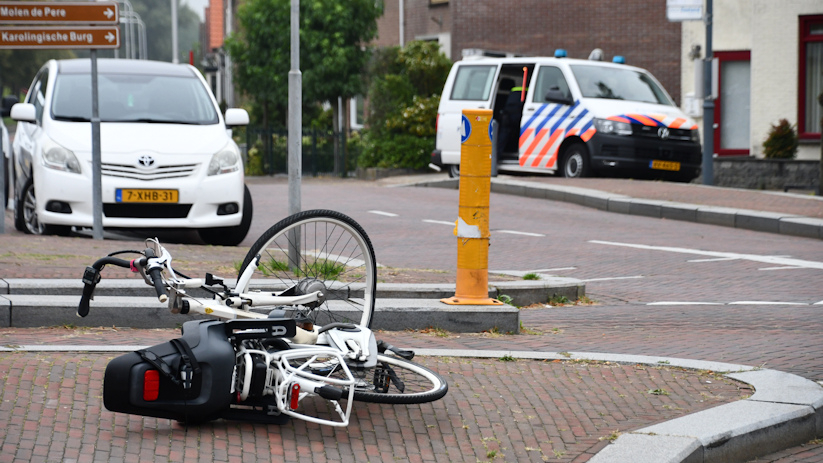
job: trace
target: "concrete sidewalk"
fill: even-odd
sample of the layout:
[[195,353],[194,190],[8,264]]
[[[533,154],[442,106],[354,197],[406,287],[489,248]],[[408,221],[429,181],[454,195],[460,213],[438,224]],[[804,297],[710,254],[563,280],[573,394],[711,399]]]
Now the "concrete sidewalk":
[[[692,360],[597,353],[513,350],[505,335],[478,343],[478,335],[464,334],[450,337],[450,343],[463,348],[446,350],[434,349],[436,338],[402,344],[425,356],[421,361],[448,376],[449,382],[458,384],[441,403],[416,408],[408,413],[424,415],[423,425],[408,424],[430,441],[421,451],[421,441],[399,429],[373,434],[378,417],[400,412],[371,406],[368,411],[348,430],[365,437],[366,448],[338,446],[336,457],[321,431],[296,424],[282,434],[309,448],[324,442],[328,461],[345,461],[353,454],[358,461],[377,461],[388,455],[425,455],[436,461],[473,461],[501,457],[507,461],[686,462],[711,461],[743,461],[804,443],[823,435],[823,389],[818,384],[795,375],[743,365],[718,363],[705,359]],[[492,192],[571,202],[605,211],[703,223],[819,239],[823,238],[823,200],[814,196],[716,188],[697,185],[610,179],[529,178],[501,176],[492,180]],[[16,359],[42,352],[98,351],[112,349],[113,333],[95,338],[82,332],[55,338],[55,328],[0,328],[0,358]],[[18,274],[13,267],[2,267],[0,293],[5,289],[10,325],[15,305],[21,309],[19,296],[29,297],[30,310],[61,294],[20,293],[20,287],[59,287],[55,282],[31,280],[41,269],[29,268]],[[722,404],[677,406],[694,393],[695,379],[709,370],[736,388],[756,390],[750,397],[731,396]],[[0,418],[12,423],[11,431],[0,431],[0,440],[18,452],[15,459],[26,460],[24,449],[32,438],[30,422],[13,417],[21,410],[4,404],[0,409]],[[124,330],[116,334],[125,350],[175,337],[173,330]],[[515,377],[546,363],[561,366],[562,373],[541,371],[535,380],[564,387],[556,398],[554,390],[525,391]],[[594,375],[566,384],[557,378],[578,375],[583,365],[621,365],[621,375]],[[526,415],[553,417],[554,424],[536,419],[517,424],[518,416],[508,414],[528,397],[542,405]],[[673,375],[665,387],[636,374],[666,368],[686,368],[689,374]],[[646,397],[658,389],[670,391],[670,403],[650,405],[633,403],[638,393]],[[521,359],[511,363],[472,361],[486,368],[483,374],[458,367],[460,359]],[[427,175],[424,180],[411,182],[418,186],[457,188],[457,181]],[[247,453],[262,461],[289,446],[287,437],[272,443],[269,431],[270,454]],[[406,301],[424,307],[432,288],[412,284],[419,292]],[[178,435],[170,441],[182,444],[185,452],[205,452],[207,448]],[[397,330],[408,328],[396,324],[378,336],[389,341],[410,338]],[[685,408],[696,413],[663,416],[658,414],[668,406]],[[573,422],[602,419],[608,425],[588,427]],[[111,452],[93,454],[98,461],[123,458]],[[50,270],[46,261],[41,272],[61,278],[75,277]],[[23,241],[0,235],[2,246],[13,246]],[[73,299],[75,281],[66,283],[65,300]],[[44,253],[54,240],[45,239],[37,243]],[[169,424],[141,421],[151,428],[168,428]],[[9,386],[19,384],[11,379],[3,384],[3,394],[10,394]],[[132,419],[128,432],[140,435],[139,428]],[[207,428],[196,432],[199,439],[217,429]],[[107,443],[112,447],[124,443],[116,436]],[[103,433],[123,433],[114,424]],[[699,384],[715,384],[719,380],[702,378]],[[535,339],[542,335],[520,334],[518,338]],[[624,419],[630,409],[640,417]],[[621,433],[604,432],[613,424]],[[461,445],[461,438],[475,447],[467,449]],[[463,423],[463,430],[453,423],[457,416]],[[221,460],[223,454],[215,451],[213,460]],[[68,459],[74,450],[68,447],[64,454]],[[117,293],[133,282],[116,287]],[[589,439],[598,433],[604,440]],[[105,420],[116,423],[109,413]],[[102,444],[95,440],[91,450]],[[571,284],[580,295],[581,287]],[[158,456],[168,450],[156,449]]]

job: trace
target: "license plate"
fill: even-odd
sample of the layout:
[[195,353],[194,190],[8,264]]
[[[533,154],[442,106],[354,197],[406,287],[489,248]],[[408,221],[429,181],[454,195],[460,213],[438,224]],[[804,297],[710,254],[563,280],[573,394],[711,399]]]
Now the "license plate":
[[650,163],[650,169],[673,171],[680,171],[680,162],[653,160]]
[[115,201],[118,203],[178,203],[178,190],[144,189],[116,189]]

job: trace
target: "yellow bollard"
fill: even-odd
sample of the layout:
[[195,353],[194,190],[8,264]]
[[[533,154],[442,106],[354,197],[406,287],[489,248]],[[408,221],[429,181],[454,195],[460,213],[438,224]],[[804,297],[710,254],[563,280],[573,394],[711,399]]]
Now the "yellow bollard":
[[459,215],[454,232],[458,239],[456,291],[454,297],[441,299],[444,303],[454,305],[503,305],[500,301],[488,297],[489,208],[491,165],[491,132],[492,110],[463,110],[461,129],[461,153],[459,189]]

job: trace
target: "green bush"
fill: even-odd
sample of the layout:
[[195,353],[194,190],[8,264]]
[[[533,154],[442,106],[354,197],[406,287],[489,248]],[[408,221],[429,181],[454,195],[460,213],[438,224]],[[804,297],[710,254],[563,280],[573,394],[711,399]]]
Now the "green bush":
[[798,146],[798,137],[796,132],[796,128],[785,119],[781,119],[777,125],[772,125],[766,140],[763,144],[765,158],[782,159],[793,159],[796,154]]

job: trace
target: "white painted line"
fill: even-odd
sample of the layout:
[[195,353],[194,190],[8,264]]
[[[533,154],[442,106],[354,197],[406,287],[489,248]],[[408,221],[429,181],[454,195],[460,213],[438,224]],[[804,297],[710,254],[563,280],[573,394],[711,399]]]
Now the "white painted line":
[[532,271],[538,273],[543,273],[555,271],[574,270],[578,269],[575,267],[566,267],[562,268],[558,268],[542,269],[538,269]]
[[494,230],[495,233],[501,233],[512,234],[528,236],[539,237],[544,237],[547,235],[542,234],[526,232],[515,231],[511,230]]
[[778,267],[772,267],[760,268],[757,270],[762,270],[766,271],[773,270],[779,270],[800,269],[805,269],[805,267],[791,266],[782,266]]
[[391,217],[398,217],[398,214],[387,212],[375,210],[369,210],[371,211],[367,211],[367,212],[375,214],[380,215]]
[[800,306],[801,305],[805,306],[810,304],[806,303],[792,302],[770,301],[735,301],[733,302],[729,302],[728,305],[796,305]]
[[814,305],[823,305],[823,301],[820,301],[813,304]]
[[768,256],[727,252],[706,251],[686,248],[658,246],[614,242],[595,240],[589,240],[590,243],[634,248],[639,249],[663,251],[699,255],[720,258],[732,258],[770,264],[823,270],[823,262],[812,261],[790,258],[779,256]]
[[658,302],[647,303],[646,305],[651,306],[659,306],[680,305],[723,305],[722,303],[712,302],[697,302],[675,301],[660,301]]
[[734,260],[738,260],[740,259],[729,257],[725,258],[715,258],[701,259],[687,260],[687,262],[694,263],[708,262],[729,261]]
[[452,226],[455,226],[455,222],[451,222],[432,220],[424,219],[423,222],[427,223],[440,224]]
[[605,281],[613,280],[634,279],[640,279],[645,277],[641,275],[636,275],[638,276],[617,277],[603,278],[586,279],[580,280],[584,282]]
[[568,270],[575,270],[577,267],[564,267],[566,268],[542,269],[528,270],[524,271],[518,270],[489,270],[489,273],[501,274],[515,276],[522,276],[530,273],[543,274],[548,272],[552,272]]

